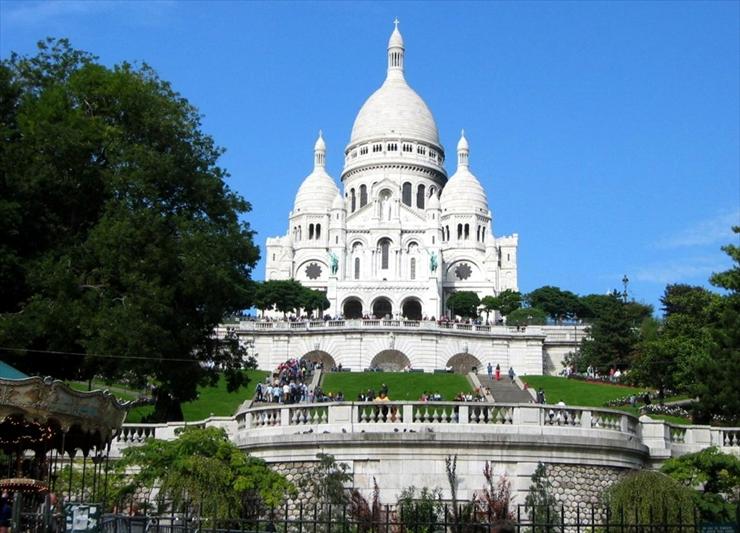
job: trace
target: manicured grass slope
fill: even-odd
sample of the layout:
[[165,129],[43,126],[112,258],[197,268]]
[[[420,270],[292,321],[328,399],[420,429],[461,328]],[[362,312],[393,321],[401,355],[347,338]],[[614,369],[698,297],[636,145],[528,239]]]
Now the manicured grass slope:
[[562,400],[568,405],[575,406],[594,406],[603,407],[606,402],[632,394],[639,394],[647,389],[596,383],[592,383],[555,376],[524,376],[520,378],[532,388],[543,388],[548,403],[554,404]]
[[[196,400],[182,404],[183,413],[186,421],[197,421],[212,416],[230,416],[234,414],[238,406],[245,400],[254,396],[254,389],[257,383],[263,380],[270,372],[257,370],[251,370],[246,372],[249,378],[248,385],[234,392],[227,392],[225,378],[221,377],[216,385],[212,387],[199,387],[198,392],[199,396]],[[108,385],[101,381],[94,380],[92,389],[108,389],[122,401],[133,400],[139,396],[140,391],[129,389],[124,384],[116,384]],[[125,422],[130,423],[136,423],[141,421],[143,417],[153,412],[153,406],[144,406],[132,410],[128,413]],[[69,382],[70,386],[78,390],[86,391],[88,386],[87,382]]]
[[389,388],[389,399],[394,400],[418,400],[425,391],[431,393],[439,392],[445,401],[451,401],[455,395],[461,392],[471,392],[472,388],[466,377],[458,374],[401,373],[384,373],[357,373],[343,372],[341,373],[325,373],[323,379],[322,388],[325,393],[331,392],[336,393],[342,391],[347,401],[355,401],[360,392],[374,389],[377,393],[384,382]]
[[[634,394],[638,394],[646,391],[647,389],[608,384],[592,383],[555,376],[525,376],[520,378],[531,387],[536,389],[543,388],[548,403],[554,404],[562,400],[569,406],[604,407],[605,402]],[[651,418],[663,420],[676,424],[691,424],[690,420],[674,416],[660,415],[650,415]],[[636,416],[640,415],[638,408],[627,405],[612,408],[628,412]]]

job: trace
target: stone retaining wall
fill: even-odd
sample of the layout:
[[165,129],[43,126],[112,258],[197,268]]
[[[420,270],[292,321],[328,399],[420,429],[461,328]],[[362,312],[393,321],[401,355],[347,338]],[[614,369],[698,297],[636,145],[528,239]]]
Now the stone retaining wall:
[[[566,521],[575,521],[577,517],[577,507],[581,508],[580,518],[582,522],[589,522],[591,506],[601,506],[603,494],[609,487],[618,482],[634,470],[604,466],[577,465],[569,464],[547,464],[546,471],[552,485],[552,491],[557,501],[563,506]],[[604,518],[598,515],[599,520]]]

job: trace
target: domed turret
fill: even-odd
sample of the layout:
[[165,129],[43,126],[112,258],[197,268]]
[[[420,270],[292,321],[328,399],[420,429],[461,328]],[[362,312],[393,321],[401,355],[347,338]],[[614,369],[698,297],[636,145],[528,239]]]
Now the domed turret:
[[344,200],[341,194],[337,194],[334,199],[332,203],[331,209],[334,210],[339,209],[343,209],[344,207]]
[[334,181],[325,170],[325,164],[326,148],[321,131],[314,147],[314,169],[304,180],[297,193],[294,206],[294,214],[305,212],[325,212],[331,209],[333,203],[339,191]]
[[443,214],[454,212],[488,214],[487,198],[484,190],[477,178],[473,175],[469,168],[469,146],[463,130],[458,145],[458,167],[455,173],[449,180],[442,192],[440,200]]
[[371,139],[386,137],[401,137],[426,142],[441,148],[436,123],[432,114],[425,102],[407,83],[404,76],[404,57],[405,51],[403,39],[398,28],[398,20],[394,20],[395,26],[388,43],[388,63],[386,80],[380,88],[367,99],[356,117],[351,133],[350,146]]

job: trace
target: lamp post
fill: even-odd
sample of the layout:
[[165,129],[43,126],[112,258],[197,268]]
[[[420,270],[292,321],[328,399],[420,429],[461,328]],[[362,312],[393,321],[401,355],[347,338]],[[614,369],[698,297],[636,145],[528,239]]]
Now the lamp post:
[[623,291],[622,295],[624,303],[628,302],[627,301],[628,293],[628,286],[629,280],[626,273],[622,279],[623,287]]

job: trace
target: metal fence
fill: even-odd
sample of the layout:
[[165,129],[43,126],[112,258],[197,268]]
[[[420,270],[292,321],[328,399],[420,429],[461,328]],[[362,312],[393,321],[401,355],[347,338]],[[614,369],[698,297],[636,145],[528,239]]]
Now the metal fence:
[[610,509],[601,506],[567,505],[537,509],[527,508],[523,505],[513,506],[506,518],[489,513],[477,511],[469,506],[454,507],[446,505],[396,506],[386,505],[361,508],[354,506],[286,506],[280,509],[261,510],[256,516],[225,519],[210,518],[202,515],[196,509],[181,513],[174,512],[133,516],[110,514],[102,516],[101,525],[103,533],[188,533],[211,532],[290,533],[579,533],[728,533],[738,532],[734,524],[702,524],[694,509],[651,509],[644,513]]

